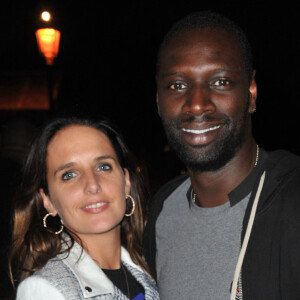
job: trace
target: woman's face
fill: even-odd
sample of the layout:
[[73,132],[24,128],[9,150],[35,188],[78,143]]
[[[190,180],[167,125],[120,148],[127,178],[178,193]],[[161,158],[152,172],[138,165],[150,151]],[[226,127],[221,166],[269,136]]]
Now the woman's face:
[[120,230],[120,223],[124,217],[126,206],[125,196],[130,193],[130,179],[127,169],[122,169],[120,165],[116,154],[107,136],[100,131],[91,127],[79,125],[72,125],[57,132],[48,145],[46,161],[47,167],[47,179],[49,190],[49,195],[45,195],[44,191],[41,188],[41,193],[45,208],[50,212],[54,214],[58,214],[63,221],[65,226],[78,235],[83,241],[91,235],[109,233],[114,233],[119,234]]

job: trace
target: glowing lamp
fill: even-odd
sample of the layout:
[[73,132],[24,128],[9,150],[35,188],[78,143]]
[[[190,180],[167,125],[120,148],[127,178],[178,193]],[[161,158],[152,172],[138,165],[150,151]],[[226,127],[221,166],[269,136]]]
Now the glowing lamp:
[[57,56],[59,50],[60,36],[60,31],[57,30],[52,28],[41,28],[36,31],[36,37],[38,46],[40,53],[45,57],[47,65],[52,65],[55,57]]
[[49,22],[51,19],[51,14],[47,11],[45,11],[41,13],[41,19],[46,22]]

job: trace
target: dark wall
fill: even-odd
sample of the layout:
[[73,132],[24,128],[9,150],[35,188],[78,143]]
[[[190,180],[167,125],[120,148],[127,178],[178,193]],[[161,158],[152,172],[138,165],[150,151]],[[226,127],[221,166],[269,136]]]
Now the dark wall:
[[299,47],[297,36],[299,25],[298,13],[295,5],[286,1],[279,4],[269,4],[264,1],[188,1],[181,2],[156,0],[146,1],[110,1],[104,5],[103,1],[36,1],[31,3],[11,1],[2,1],[1,17],[5,30],[1,27],[2,40],[5,40],[1,52],[3,70],[26,70],[41,69],[45,67],[44,60],[38,55],[34,32],[40,25],[38,19],[41,9],[49,9],[54,15],[53,25],[60,29],[62,34],[60,50],[54,68],[63,74],[58,97],[58,109],[71,113],[84,111],[98,116],[107,115],[118,125],[134,152],[148,163],[152,177],[162,181],[177,174],[182,167],[173,154],[162,152],[166,142],[157,113],[155,102],[155,65],[157,48],[163,36],[173,22],[190,12],[203,9],[213,9],[223,13],[241,25],[248,34],[253,46],[257,71],[258,95],[257,113],[253,116],[254,126],[254,134],[259,144],[267,149],[284,148],[299,154],[300,148],[297,136],[299,101],[297,101],[298,91],[298,80],[297,71]]

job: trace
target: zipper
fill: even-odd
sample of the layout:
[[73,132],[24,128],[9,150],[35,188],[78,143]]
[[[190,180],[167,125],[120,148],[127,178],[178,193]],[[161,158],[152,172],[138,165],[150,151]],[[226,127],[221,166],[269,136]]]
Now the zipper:
[[[231,299],[236,299],[236,290],[237,286],[241,287],[242,289],[242,283],[243,282],[239,283],[239,279],[241,279],[243,261],[245,256],[250,236],[253,226],[257,208],[259,199],[263,186],[266,174],[266,171],[264,171],[260,179],[258,189],[257,189],[253,204],[252,205],[251,212],[249,218],[248,223],[243,242],[241,246],[240,252],[236,268],[234,275],[233,285],[233,289],[231,291]],[[239,300],[243,300],[243,292],[241,288],[241,297],[239,297]],[[242,238],[242,234],[241,233],[240,238],[241,239]]]
[[[238,296],[239,296],[237,300],[243,300],[243,294],[242,279],[242,266],[240,271],[238,284],[239,292]],[[242,236],[243,228],[242,228],[240,236],[240,251],[242,247]]]
[[239,300],[243,300],[243,295],[242,280],[242,268],[239,276]]

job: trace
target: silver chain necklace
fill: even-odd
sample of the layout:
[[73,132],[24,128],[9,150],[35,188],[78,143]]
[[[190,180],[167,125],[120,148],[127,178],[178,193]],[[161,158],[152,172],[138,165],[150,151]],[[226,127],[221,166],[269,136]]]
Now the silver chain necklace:
[[[260,150],[259,145],[256,145],[256,155],[254,167],[256,167],[258,163],[259,155]],[[197,194],[193,191],[195,190],[192,190],[192,199],[193,203],[195,203]]]

